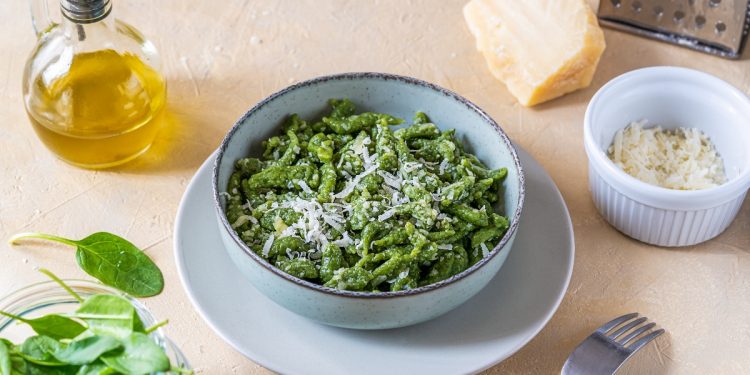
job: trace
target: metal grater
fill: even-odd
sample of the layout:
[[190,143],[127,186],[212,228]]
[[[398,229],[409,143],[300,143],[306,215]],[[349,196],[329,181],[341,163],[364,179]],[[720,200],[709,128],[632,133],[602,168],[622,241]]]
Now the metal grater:
[[600,0],[598,14],[601,24],[608,27],[675,44],[692,49],[733,59],[739,58],[750,27],[750,0]]

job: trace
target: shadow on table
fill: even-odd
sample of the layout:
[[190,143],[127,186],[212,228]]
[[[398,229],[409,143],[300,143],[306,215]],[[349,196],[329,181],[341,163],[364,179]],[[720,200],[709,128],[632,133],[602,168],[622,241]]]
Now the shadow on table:
[[212,130],[210,114],[197,116],[193,114],[182,113],[176,108],[168,107],[164,118],[162,127],[150,149],[146,153],[135,160],[122,166],[111,169],[111,171],[129,174],[159,174],[163,175],[196,170],[209,155],[218,147],[222,134],[219,129]]

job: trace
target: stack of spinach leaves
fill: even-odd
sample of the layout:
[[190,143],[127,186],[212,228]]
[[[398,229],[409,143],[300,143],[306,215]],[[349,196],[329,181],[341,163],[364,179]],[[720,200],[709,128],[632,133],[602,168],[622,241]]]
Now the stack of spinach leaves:
[[[27,375],[46,374],[61,375],[150,374],[168,372],[191,373],[191,371],[173,366],[164,349],[149,334],[164,325],[165,321],[146,328],[129,298],[115,294],[95,294],[83,298],[50,271],[39,270],[54,280],[81,304],[72,312],[51,314],[32,319],[0,311],[2,315],[28,325],[38,335],[27,338],[23,343],[15,344],[0,337],[0,375]],[[126,240],[113,234],[100,232],[78,241],[42,234],[20,234],[11,239],[12,243],[21,238],[40,238],[65,243],[77,247],[77,260],[82,269],[104,283],[136,296],[150,296],[158,294],[163,288],[163,276],[157,266],[139,249]]]

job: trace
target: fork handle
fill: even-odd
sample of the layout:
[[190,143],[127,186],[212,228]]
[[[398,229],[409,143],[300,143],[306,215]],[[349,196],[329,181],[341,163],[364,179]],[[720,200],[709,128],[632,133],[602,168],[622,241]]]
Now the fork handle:
[[597,337],[593,337],[582,342],[567,359],[561,371],[561,375],[605,375],[614,374],[622,364],[627,355],[623,355],[618,348],[608,342]]

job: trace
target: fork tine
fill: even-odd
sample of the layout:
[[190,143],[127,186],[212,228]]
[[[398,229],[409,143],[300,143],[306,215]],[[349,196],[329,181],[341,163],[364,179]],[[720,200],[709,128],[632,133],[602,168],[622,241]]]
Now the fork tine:
[[659,329],[639,339],[627,348],[635,352],[641,348],[665,332],[664,329]]
[[648,319],[645,317],[640,317],[640,318],[633,320],[619,328],[615,331],[613,333],[606,335],[608,336],[612,339],[615,340],[633,328],[639,325]]
[[625,345],[632,340],[655,326],[655,323],[651,322],[642,326],[625,336],[622,340],[617,340],[623,345]]
[[638,313],[630,313],[616,318],[609,322],[603,325],[595,331],[604,334],[612,329],[617,326],[625,322],[638,316]]

